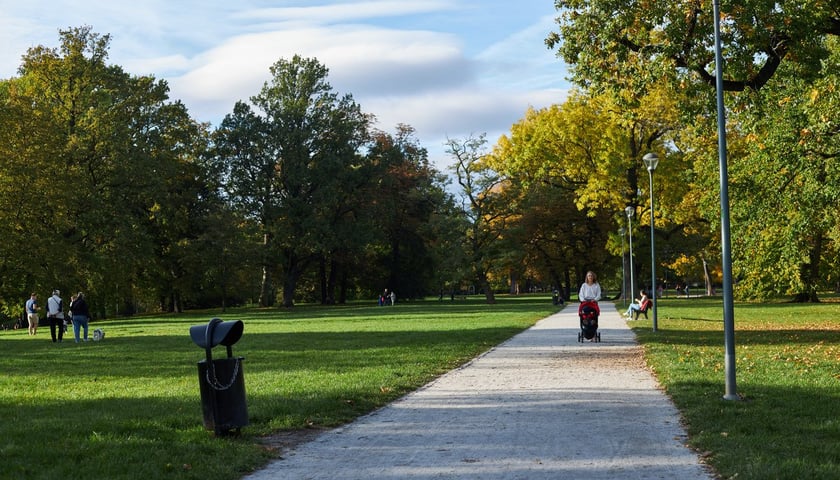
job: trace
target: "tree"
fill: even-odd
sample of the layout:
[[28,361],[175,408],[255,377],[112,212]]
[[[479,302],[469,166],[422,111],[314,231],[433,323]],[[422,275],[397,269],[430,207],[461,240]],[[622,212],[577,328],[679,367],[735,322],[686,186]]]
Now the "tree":
[[402,297],[409,298],[420,296],[430,289],[434,272],[434,264],[431,260],[430,246],[438,232],[434,232],[428,227],[433,215],[441,210],[448,197],[443,187],[444,179],[429,163],[427,150],[421,146],[414,136],[414,129],[406,124],[398,125],[394,136],[383,132],[377,132],[368,155],[374,167],[368,194],[371,208],[369,212],[377,229],[384,237],[378,261],[383,267],[385,284],[379,286],[393,290]]
[[[61,46],[56,49],[40,46],[30,49],[23,58],[19,78],[10,79],[3,84],[3,154],[8,159],[1,177],[10,184],[16,182],[26,186],[27,193],[18,197],[11,186],[0,201],[5,206],[24,204],[14,208],[16,218],[9,224],[19,242],[5,244],[8,249],[2,256],[12,262],[30,258],[19,278],[29,287],[49,290],[59,285],[65,290],[85,288],[98,315],[113,312],[129,313],[135,310],[140,299],[155,288],[151,279],[162,269],[154,250],[167,247],[160,242],[174,242],[177,235],[155,238],[150,229],[154,216],[169,212],[170,202],[181,203],[196,190],[178,182],[196,177],[190,165],[201,149],[200,127],[191,121],[182,104],[168,101],[168,85],[149,77],[133,77],[106,62],[110,37],[94,34],[88,26],[60,32]],[[19,297],[19,289],[4,294]]]
[[813,82],[801,80],[792,69],[782,68],[766,90],[753,96],[751,109],[737,113],[745,132],[746,155],[733,165],[733,176],[739,200],[732,205],[735,245],[752,254],[738,258],[736,264],[741,281],[738,286],[740,295],[762,298],[770,294],[791,294],[799,302],[817,302],[819,289],[828,287],[837,274],[824,267],[836,262],[838,245],[831,232],[836,232],[838,223],[837,206],[840,195],[840,132],[834,124],[835,110],[840,103],[840,77],[836,74],[840,69],[840,51],[836,40],[830,42],[832,54],[826,61],[824,77]]
[[[571,65],[573,81],[583,86],[635,90],[672,76],[678,71],[686,73],[706,86],[715,86],[712,47],[714,40],[714,19],[711,0],[659,2],[646,2],[595,0],[555,0],[555,6],[562,14],[558,17],[559,31],[548,36],[546,43]],[[773,77],[784,62],[790,62],[800,76],[812,79],[821,69],[821,60],[827,57],[828,52],[823,41],[827,35],[840,36],[840,14],[836,2],[829,0],[797,1],[747,0],[722,6],[721,41],[726,47],[724,53],[727,77],[724,81],[724,89],[730,91],[759,90]]]
[[484,291],[487,303],[495,303],[495,294],[489,282],[490,274],[501,253],[501,240],[513,211],[504,200],[503,192],[505,179],[486,164],[486,154],[483,150],[487,142],[484,134],[463,139],[448,139],[446,143],[447,151],[455,161],[452,167],[461,190],[462,208],[469,223],[464,238],[464,247],[472,273],[472,278],[480,289]]
[[270,68],[272,77],[251,101],[258,114],[247,104],[239,101],[231,114],[225,117],[214,137],[217,148],[217,159],[222,165],[230,198],[244,214],[259,223],[263,237],[261,306],[274,305],[274,275],[278,269],[283,274],[283,305],[293,306],[296,283],[304,271],[329,248],[321,242],[331,223],[329,212],[334,200],[349,185],[346,180],[361,157],[357,153],[367,140],[367,131],[370,120],[348,94],[340,98],[326,80],[328,70],[316,60],[295,56],[290,60],[281,59]]
[[[659,260],[666,264],[672,262],[676,255],[695,252],[706,244],[688,243],[687,238],[707,229],[700,216],[694,196],[688,194],[693,183],[692,172],[683,161],[680,152],[666,150],[666,145],[677,144],[678,120],[676,103],[679,96],[665,84],[652,89],[640,98],[619,100],[610,94],[592,95],[576,92],[563,104],[536,111],[530,109],[523,119],[512,127],[510,135],[501,138],[488,160],[491,167],[501,173],[522,196],[518,203],[523,236],[520,243],[528,246],[528,257],[552,284],[571,286],[570,272],[580,282],[587,269],[597,269],[602,279],[620,269],[619,263],[611,264],[609,253],[622,254],[622,239],[610,233],[626,225],[625,208],[629,206],[638,212],[633,227],[643,236],[649,231],[648,176],[641,158],[648,151],[659,151],[662,161],[657,172],[656,195],[658,199],[656,231],[660,244]],[[637,277],[644,267],[645,262],[635,262]],[[644,244],[634,252],[640,256],[644,253]]]

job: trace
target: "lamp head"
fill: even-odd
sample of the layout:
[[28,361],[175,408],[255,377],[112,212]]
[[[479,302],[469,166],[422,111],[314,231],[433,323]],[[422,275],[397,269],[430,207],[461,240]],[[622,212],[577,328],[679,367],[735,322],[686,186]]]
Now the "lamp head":
[[654,153],[649,153],[643,156],[643,161],[647,167],[648,171],[655,171],[658,165],[659,157]]
[[633,217],[635,212],[635,208],[631,206],[627,206],[625,209],[625,212],[628,218],[628,219]]

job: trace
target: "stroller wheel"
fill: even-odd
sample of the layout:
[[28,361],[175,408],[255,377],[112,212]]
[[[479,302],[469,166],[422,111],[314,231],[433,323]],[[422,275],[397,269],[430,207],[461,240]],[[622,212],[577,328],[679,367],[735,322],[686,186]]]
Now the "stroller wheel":
[[578,335],[578,341],[579,343],[582,342],[582,333],[579,332]]

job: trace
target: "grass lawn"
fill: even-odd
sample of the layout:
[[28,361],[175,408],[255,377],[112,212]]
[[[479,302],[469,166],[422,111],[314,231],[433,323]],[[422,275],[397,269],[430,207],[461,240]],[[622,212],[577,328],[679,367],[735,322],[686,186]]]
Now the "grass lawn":
[[[90,479],[237,479],[274,456],[259,438],[277,432],[339,425],[389,402],[497,344],[556,310],[547,297],[501,297],[497,305],[486,305],[480,300],[404,303],[392,308],[363,305],[340,307],[299,306],[292,310],[246,310],[110,320],[91,324],[106,329],[106,341],[76,345],[70,336],[61,346],[50,342],[48,327],[42,326],[34,339],[23,330],[0,332],[0,365],[5,373],[0,379],[0,478],[21,479],[81,478]],[[669,299],[659,301],[659,332],[652,334],[650,321],[630,322],[645,348],[648,363],[684,416],[691,443],[725,479],[840,479],[840,301],[811,305],[785,304],[735,304],[737,383],[743,401],[723,401],[725,375],[721,299]],[[196,363],[205,355],[189,338],[189,326],[206,323],[213,316],[244,321],[245,333],[232,350],[243,357],[250,424],[239,437],[217,437],[203,428]],[[213,355],[224,356],[224,347],[216,347]]]
[[[175,316],[129,318],[90,323],[92,328],[105,328],[105,341],[74,344],[71,331],[62,344],[51,343],[48,325],[40,327],[37,336],[29,337],[26,330],[0,331],[0,369],[0,478],[35,479],[236,479],[264,464],[273,454],[257,438],[273,432],[340,425],[389,402],[496,345],[556,310],[548,297],[501,297],[496,305],[486,305],[477,297],[464,301],[402,303],[392,308],[363,305],[329,307],[299,306],[289,311],[275,309],[193,313]],[[189,338],[189,326],[207,323],[214,315],[226,320],[243,320],[245,327],[241,340],[233,347],[233,355],[242,356],[250,424],[239,437],[217,437],[203,428],[197,364],[205,355]],[[222,345],[214,350],[214,356],[226,356]]]
[[645,348],[647,362],[684,416],[691,443],[724,478],[751,479],[840,479],[840,303],[835,300],[819,304],[735,304],[736,384],[742,401],[722,401],[725,390],[724,339],[722,320],[722,303],[720,299],[671,299],[659,300],[658,333],[651,332],[651,321],[630,322]]

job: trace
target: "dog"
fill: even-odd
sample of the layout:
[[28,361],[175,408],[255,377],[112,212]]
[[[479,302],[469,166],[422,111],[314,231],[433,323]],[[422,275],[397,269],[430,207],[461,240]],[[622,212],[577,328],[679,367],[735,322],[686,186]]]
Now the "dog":
[[98,328],[93,330],[93,341],[98,341],[96,342],[103,340],[105,337],[105,333],[103,329],[102,328]]

